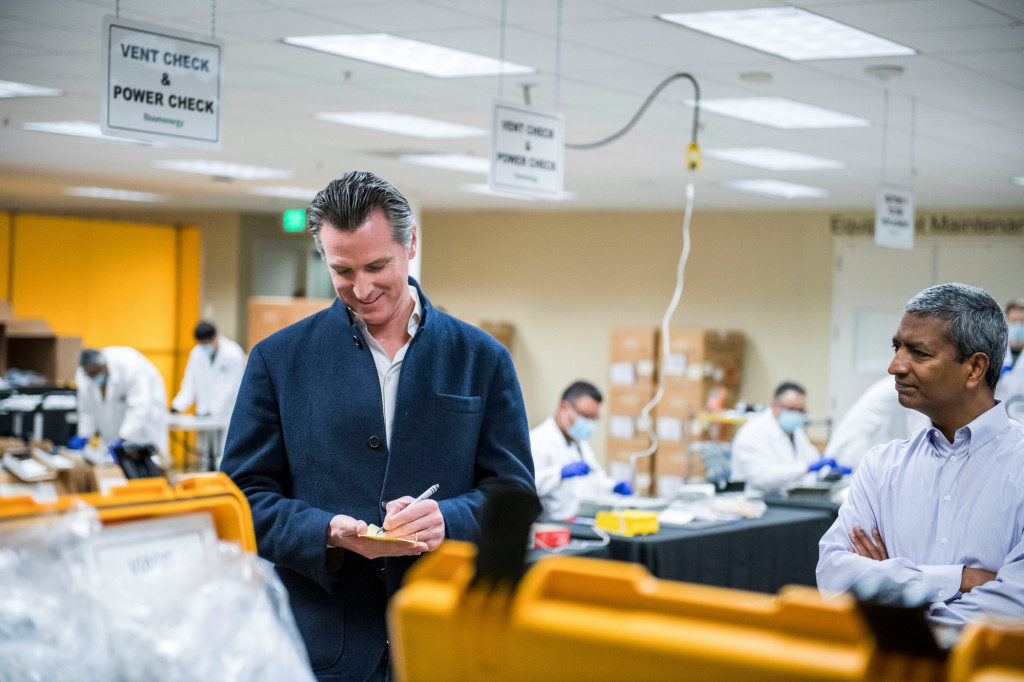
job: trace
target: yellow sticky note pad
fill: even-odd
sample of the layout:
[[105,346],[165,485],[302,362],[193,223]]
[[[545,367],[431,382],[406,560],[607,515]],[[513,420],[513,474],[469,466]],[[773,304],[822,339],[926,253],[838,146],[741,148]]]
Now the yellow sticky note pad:
[[373,524],[369,524],[366,533],[358,536],[360,537],[385,541],[398,542],[402,542],[410,544],[416,544],[416,541],[406,538],[390,537],[385,535],[385,531],[381,528]]

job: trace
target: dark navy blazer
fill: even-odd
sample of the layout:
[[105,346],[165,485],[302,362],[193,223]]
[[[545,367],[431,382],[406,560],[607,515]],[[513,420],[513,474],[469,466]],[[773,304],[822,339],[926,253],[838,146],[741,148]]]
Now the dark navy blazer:
[[386,640],[385,605],[414,559],[402,558],[370,560],[346,550],[330,550],[343,556],[339,570],[328,571],[325,541],[331,517],[340,513],[381,526],[384,517],[381,503],[407,495],[415,496],[437,482],[440,486],[436,495],[449,538],[472,541],[477,537],[482,506],[491,484],[506,483],[534,491],[533,466],[521,390],[508,351],[489,335],[434,308],[420,291],[424,315],[402,363],[390,449],[387,445],[380,385],[372,354],[344,304],[339,299],[329,308],[288,327],[258,343],[251,352],[230,423],[222,467],[247,496],[252,509],[259,554],[273,563],[285,586],[314,670],[321,680],[365,680],[380,662]]

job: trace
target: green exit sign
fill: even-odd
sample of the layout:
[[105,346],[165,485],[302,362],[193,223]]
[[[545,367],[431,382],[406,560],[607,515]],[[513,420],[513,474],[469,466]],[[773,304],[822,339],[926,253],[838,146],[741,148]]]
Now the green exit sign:
[[283,214],[283,227],[285,232],[299,232],[304,231],[306,219],[306,214],[305,210],[298,209],[294,210],[286,210]]

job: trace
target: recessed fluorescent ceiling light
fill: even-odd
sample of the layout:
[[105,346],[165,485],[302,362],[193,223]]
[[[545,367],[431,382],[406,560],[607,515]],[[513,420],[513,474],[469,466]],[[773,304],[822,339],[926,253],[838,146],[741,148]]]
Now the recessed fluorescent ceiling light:
[[[756,123],[784,129],[840,128],[845,127],[865,127],[870,125],[869,120],[781,97],[752,97],[741,98],[701,100],[701,111],[708,111]],[[693,100],[688,103],[693,107]]]
[[502,61],[483,56],[386,34],[352,34],[288,37],[283,39],[285,43],[391,67],[442,78],[533,73],[535,68]]
[[74,196],[105,199],[122,201],[143,202],[161,202],[166,200],[166,195],[152,193],[122,190],[110,188],[96,187],[69,187],[65,189],[65,194]]
[[658,15],[661,19],[762,51],[792,60],[856,58],[880,56],[911,55],[917,53],[914,49],[804,10],[791,7],[769,7],[740,10],[664,14]]
[[64,93],[60,90],[51,88],[47,88],[23,83],[0,80],[0,98],[32,97],[51,96],[58,96]]
[[558,197],[547,197],[524,195],[496,190],[492,189],[489,185],[485,183],[479,184],[464,184],[460,185],[460,189],[464,192],[531,201],[537,199],[542,199],[554,201],[573,200],[576,196],[575,192],[565,191]]
[[708,157],[771,170],[795,170],[838,169],[846,168],[842,161],[822,158],[786,150],[766,147],[750,148],[705,149],[703,154]]
[[1023,186],[1024,186],[1024,177],[1011,177],[1011,182],[1016,185]]
[[157,168],[220,177],[228,177],[247,180],[264,179],[279,179],[291,177],[293,173],[287,170],[238,164],[234,163],[196,159],[192,160],[155,160],[152,165]]
[[367,111],[363,112],[316,113],[316,119],[352,126],[428,139],[450,139],[488,136],[488,132],[484,129],[432,119],[386,111]]
[[488,158],[457,154],[406,154],[399,157],[400,161],[411,164],[477,174],[488,174],[490,169],[490,162]]
[[97,139],[143,146],[159,146],[147,141],[120,137],[102,134],[99,124],[82,121],[59,121],[57,122],[27,122],[22,125],[23,130]]
[[309,201],[313,199],[319,190],[292,186],[265,186],[250,189],[250,193],[259,195]]
[[827,197],[828,193],[825,189],[770,179],[760,179],[758,180],[739,180],[722,183],[723,187],[736,191],[762,195],[783,197],[788,199],[802,197],[811,197],[816,198]]

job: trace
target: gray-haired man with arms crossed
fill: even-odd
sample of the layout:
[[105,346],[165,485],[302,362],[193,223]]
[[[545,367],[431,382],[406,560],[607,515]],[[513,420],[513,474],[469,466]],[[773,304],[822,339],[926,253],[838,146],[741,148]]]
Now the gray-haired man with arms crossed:
[[895,376],[900,404],[929,416],[932,425],[903,440],[877,446],[868,452],[853,479],[849,497],[840,510],[838,519],[819,542],[818,587],[824,594],[844,591],[866,576],[888,587],[917,587],[929,596],[929,616],[936,621],[960,626],[984,612],[1024,619],[1024,427],[1010,420],[993,396],[1007,343],[1007,328],[999,305],[984,290],[960,284],[945,284],[926,289],[910,300],[893,340],[894,356],[888,371]]

